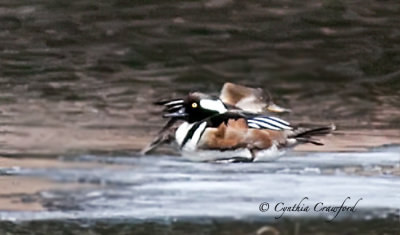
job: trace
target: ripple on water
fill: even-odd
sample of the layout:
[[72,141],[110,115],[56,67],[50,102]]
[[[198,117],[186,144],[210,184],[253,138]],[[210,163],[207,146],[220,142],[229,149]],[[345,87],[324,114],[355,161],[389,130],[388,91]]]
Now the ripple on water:
[[[93,186],[81,187],[75,190],[46,190],[39,194],[40,202],[51,211],[33,212],[0,212],[3,221],[13,218],[23,219],[68,218],[91,218],[95,219],[124,217],[146,219],[153,219],[160,217],[238,217],[243,218],[250,217],[271,216],[275,214],[262,215],[257,209],[259,204],[265,201],[274,204],[282,201],[289,205],[297,203],[304,197],[309,197],[307,203],[314,204],[320,201],[330,205],[339,205],[348,196],[353,200],[364,198],[357,207],[366,214],[383,215],[400,209],[399,204],[400,187],[399,174],[400,158],[398,146],[362,153],[294,153],[284,157],[275,162],[242,164],[194,163],[175,157],[161,156],[133,157],[116,157],[86,156],[78,157],[73,161],[100,163],[100,166],[85,168],[68,167],[64,168],[10,168],[2,170],[8,175],[29,176],[50,179],[60,184],[67,183],[76,183]],[[286,213],[290,216],[309,215],[313,214]],[[374,214],[375,208],[379,213]],[[365,215],[360,212],[359,216]]]

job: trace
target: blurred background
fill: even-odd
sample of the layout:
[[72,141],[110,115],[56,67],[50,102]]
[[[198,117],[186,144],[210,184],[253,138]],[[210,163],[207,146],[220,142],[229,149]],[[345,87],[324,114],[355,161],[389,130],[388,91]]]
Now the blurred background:
[[[16,220],[44,219],[58,215],[61,221],[79,212],[91,212],[78,217],[87,219],[103,210],[103,218],[139,218],[138,214],[118,214],[127,208],[134,210],[156,202],[149,200],[154,194],[169,195],[156,200],[176,205],[199,192],[183,193],[178,189],[171,194],[159,187],[138,192],[134,185],[164,181],[215,181],[231,179],[236,182],[252,173],[277,175],[282,170],[291,179],[303,174],[332,175],[320,184],[332,181],[359,185],[359,194],[370,184],[367,195],[376,195],[367,207],[385,207],[398,212],[400,202],[396,199],[399,173],[400,114],[400,6],[396,0],[312,0],[300,2],[281,0],[255,0],[161,1],[157,0],[139,1],[116,0],[98,1],[81,0],[71,1],[22,0],[16,1],[0,0],[0,157],[0,184],[6,190],[0,196],[0,218],[5,221]],[[180,97],[193,90],[216,94],[227,81],[269,90],[277,103],[294,111],[282,117],[293,122],[336,123],[339,129],[336,135],[328,139],[324,148],[316,149],[306,146],[299,148],[299,162],[279,162],[274,165],[260,165],[255,169],[248,166],[193,165],[170,156],[134,157],[154,136],[163,124],[159,110],[151,103],[161,98]],[[5,222],[0,231],[24,231],[33,227],[50,231],[59,229],[65,224],[27,224],[18,226]],[[251,201],[246,210],[220,216],[257,214],[258,203],[265,199],[263,192],[256,198],[248,199],[244,189],[237,202]],[[367,227],[363,219],[348,227],[359,227],[380,233],[382,226]],[[214,207],[206,202],[219,186],[204,193],[205,199],[197,204],[201,208]],[[160,217],[180,215],[183,210],[171,205]],[[157,225],[157,231],[184,232],[186,228]],[[296,221],[280,226],[282,234],[292,234]],[[244,219],[244,234],[256,231],[260,224],[251,226]],[[386,193],[391,204],[378,205],[380,192]],[[315,170],[308,171],[311,163],[304,160],[304,156],[314,157]],[[382,227],[395,228],[395,220],[385,219]],[[213,216],[219,213],[203,211],[190,216]],[[82,228],[79,224],[66,225],[65,231]],[[181,175],[165,176],[169,169],[174,172],[184,169]],[[349,153],[338,160],[330,154],[339,152]],[[312,179],[306,187],[320,189]],[[106,234],[106,225],[102,224],[97,232]],[[390,176],[384,188],[380,178]],[[116,204],[108,204],[112,198],[122,199]],[[266,188],[265,181],[257,181],[258,187]],[[144,196],[139,201],[131,202],[137,194]],[[225,231],[231,225],[223,225],[217,232]],[[345,176],[343,181],[331,177],[338,175]],[[165,203],[156,204],[156,208],[165,208]],[[128,223],[125,228],[130,232],[133,226]],[[172,195],[183,197],[174,202]],[[299,186],[302,182],[294,182],[292,187]],[[155,213],[151,210],[143,214],[150,215]],[[222,211],[233,209],[227,205]],[[324,225],[320,229],[329,234]],[[110,231],[119,232],[114,226]]]
[[396,1],[361,1],[319,0],[297,3],[290,1],[240,1],[222,0],[200,1],[81,1],[2,1],[0,11],[0,50],[0,117],[4,134],[0,137],[4,143],[1,154],[17,154],[22,152],[59,153],[70,150],[141,149],[149,131],[154,131],[163,124],[159,115],[154,115],[153,101],[166,97],[179,97],[191,91],[218,93],[223,83],[229,81],[270,90],[277,103],[293,109],[291,121],[336,122],[341,129],[399,129],[400,51],[399,6]]

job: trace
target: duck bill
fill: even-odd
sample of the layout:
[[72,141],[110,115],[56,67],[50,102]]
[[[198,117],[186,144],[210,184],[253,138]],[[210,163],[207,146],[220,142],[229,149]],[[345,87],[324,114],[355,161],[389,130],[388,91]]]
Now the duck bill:
[[277,105],[273,103],[270,103],[266,108],[269,112],[280,113],[284,113],[291,112],[291,110],[289,109],[284,108]]
[[168,113],[163,115],[164,118],[184,118],[188,116],[188,112],[187,114],[184,107],[183,107],[177,111],[172,113]]

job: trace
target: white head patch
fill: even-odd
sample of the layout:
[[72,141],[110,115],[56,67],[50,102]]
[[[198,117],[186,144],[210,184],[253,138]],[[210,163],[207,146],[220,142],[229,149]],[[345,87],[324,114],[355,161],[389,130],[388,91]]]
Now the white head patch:
[[202,99],[201,99],[200,101],[200,105],[203,109],[214,110],[220,113],[225,113],[227,110],[225,106],[221,100]]

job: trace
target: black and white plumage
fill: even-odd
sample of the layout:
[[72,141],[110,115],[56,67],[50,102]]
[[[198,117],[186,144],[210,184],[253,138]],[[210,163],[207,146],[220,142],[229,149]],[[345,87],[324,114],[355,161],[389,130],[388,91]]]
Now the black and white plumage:
[[178,143],[182,155],[193,160],[202,161],[225,159],[241,159],[247,161],[272,160],[278,157],[283,153],[285,148],[301,143],[312,143],[318,145],[323,144],[313,136],[329,134],[335,129],[334,125],[315,128],[301,128],[277,117],[265,115],[265,112],[289,112],[290,110],[280,107],[273,103],[270,95],[264,96],[264,92],[258,88],[252,88],[230,83],[225,83],[218,98],[203,93],[195,92],[182,99],[174,99],[159,101],[154,104],[164,106],[163,115],[168,121],[161,130],[158,135],[141,153],[146,154],[162,144],[174,141]]
[[[210,99],[214,100],[218,99],[222,101],[226,108],[230,111],[237,112],[261,113],[270,112],[277,113],[290,112],[290,110],[279,106],[274,103],[268,91],[266,92],[259,88],[252,88],[232,83],[226,82],[222,88],[219,97],[213,97],[207,94],[198,92],[192,93],[202,99]],[[174,135],[170,134],[177,128],[178,118],[170,118],[165,124],[153,141],[141,151],[142,154],[146,154],[152,151],[162,144],[169,143],[174,140]],[[157,101],[155,104],[164,106],[164,113],[171,113],[175,112],[181,108],[184,101],[184,99],[172,99],[168,100]]]
[[283,120],[276,117],[268,116],[259,116],[247,119],[248,126],[251,128],[262,129],[267,129],[280,131],[283,130],[291,130],[294,128],[288,122]]
[[191,94],[182,101],[175,100],[164,103],[166,107],[164,117],[184,121],[175,132],[175,139],[183,156],[192,160],[203,161],[209,161],[225,159],[240,159],[248,161],[266,161],[273,160],[282,155],[286,147],[291,147],[299,143],[306,143],[321,144],[318,140],[314,139],[313,136],[326,134],[331,132],[334,128],[333,126],[319,128],[308,130],[293,126],[289,123],[277,117],[262,115],[231,109],[219,99],[213,99],[208,96],[195,94]]

